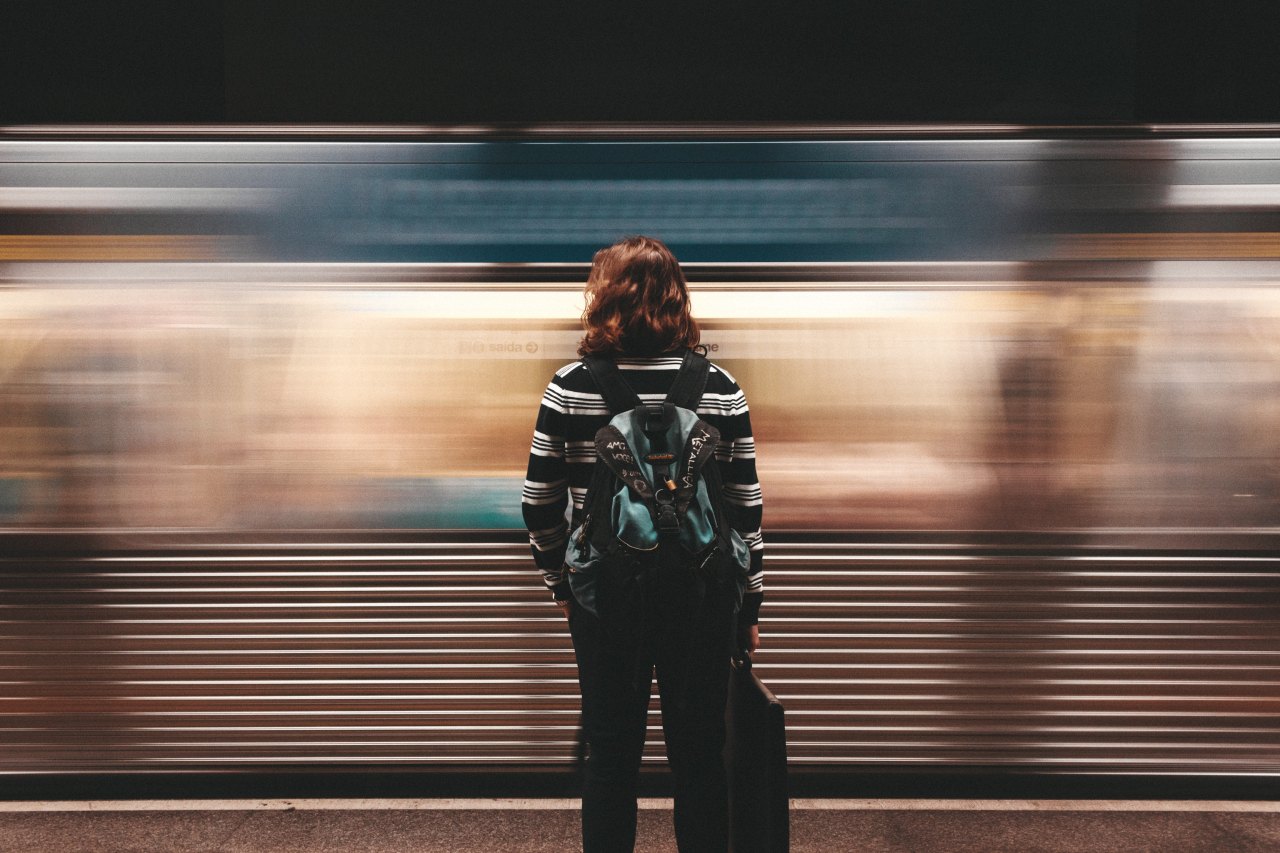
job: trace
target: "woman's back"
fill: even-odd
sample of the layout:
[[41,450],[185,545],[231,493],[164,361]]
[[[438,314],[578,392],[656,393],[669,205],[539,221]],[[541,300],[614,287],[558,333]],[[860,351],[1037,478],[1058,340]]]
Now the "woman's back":
[[[596,458],[595,435],[613,417],[592,375],[580,360],[558,369],[548,385],[540,406],[524,492],[523,509],[537,561],[550,587],[564,581],[560,572],[568,530],[577,526]],[[730,523],[753,552],[743,615],[753,624],[762,594],[761,493],[755,466],[755,446],[745,394],[729,372],[713,363],[696,413],[721,433],[716,458],[721,471]],[[660,402],[669,390],[682,361],[682,353],[645,357],[617,357],[615,361],[624,380],[643,402]],[[565,508],[571,498],[573,503],[573,523],[565,520]]]

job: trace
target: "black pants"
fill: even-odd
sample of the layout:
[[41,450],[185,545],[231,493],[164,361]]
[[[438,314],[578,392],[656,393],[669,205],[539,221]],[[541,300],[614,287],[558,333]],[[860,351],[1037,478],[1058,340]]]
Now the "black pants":
[[681,853],[724,853],[727,849],[727,785],[722,753],[725,740],[725,710],[736,601],[727,593],[710,591],[700,600],[690,600],[670,578],[658,578],[667,591],[654,599],[640,635],[624,636],[575,603],[570,620],[583,702],[583,723],[588,747],[582,809],[584,853],[632,853],[635,844],[638,776],[644,744],[652,674],[656,668],[668,758],[675,782],[675,835]]

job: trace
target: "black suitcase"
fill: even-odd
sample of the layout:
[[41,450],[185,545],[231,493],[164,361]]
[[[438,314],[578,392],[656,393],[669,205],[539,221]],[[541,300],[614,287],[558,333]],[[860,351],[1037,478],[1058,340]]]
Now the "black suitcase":
[[734,853],[786,853],[789,849],[789,798],[787,784],[786,738],[783,706],[752,671],[750,657],[744,654],[733,662],[726,713],[727,730],[726,757],[728,774],[730,819],[730,850]]

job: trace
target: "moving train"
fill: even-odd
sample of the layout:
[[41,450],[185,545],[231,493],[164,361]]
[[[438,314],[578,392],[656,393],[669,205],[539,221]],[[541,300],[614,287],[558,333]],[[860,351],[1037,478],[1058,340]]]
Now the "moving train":
[[[1028,128],[525,128],[513,133],[419,129],[13,128],[0,131],[0,668],[0,772],[20,773],[344,767],[564,767],[573,759],[578,696],[566,629],[546,598],[520,529],[519,496],[537,402],[552,372],[575,357],[586,268],[594,250],[630,232],[662,237],[684,263],[707,347],[746,389],[757,438],[766,527],[766,595],[758,669],[786,705],[795,768],[958,768],[1058,772],[1275,774],[1280,771],[1280,557],[1280,128],[1108,128],[1094,132]],[[656,719],[647,758],[662,755]]]

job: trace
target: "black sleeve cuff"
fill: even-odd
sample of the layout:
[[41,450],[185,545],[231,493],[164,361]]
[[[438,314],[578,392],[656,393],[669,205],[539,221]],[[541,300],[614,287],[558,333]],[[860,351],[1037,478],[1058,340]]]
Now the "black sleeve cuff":
[[567,549],[566,544],[553,550],[545,551],[539,551],[531,546],[535,566],[544,571],[553,571],[560,570],[564,565],[564,561]]
[[749,626],[758,624],[759,616],[759,612],[763,598],[763,592],[745,593],[739,614],[738,622],[739,626]]
[[572,598],[572,594],[568,580],[564,580],[551,587],[554,599],[558,601],[564,600],[568,600]]

